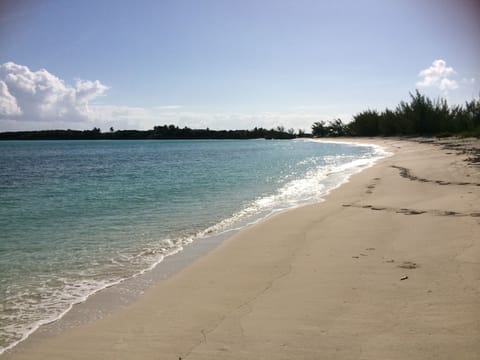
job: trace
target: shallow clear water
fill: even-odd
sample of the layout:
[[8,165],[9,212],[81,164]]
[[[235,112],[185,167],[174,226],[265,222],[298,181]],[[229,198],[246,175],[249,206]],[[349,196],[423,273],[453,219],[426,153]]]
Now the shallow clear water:
[[129,277],[140,274],[192,241],[200,241],[205,236],[243,227],[278,210],[320,200],[330,190],[346,180],[349,176],[383,155],[381,150],[373,147],[305,141],[218,141],[76,141],[0,142],[0,352],[24,338],[41,324],[58,318],[72,306],[98,290]]

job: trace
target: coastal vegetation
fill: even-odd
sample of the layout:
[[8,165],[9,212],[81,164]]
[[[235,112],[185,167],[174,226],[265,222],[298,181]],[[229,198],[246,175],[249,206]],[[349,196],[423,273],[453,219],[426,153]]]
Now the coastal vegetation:
[[321,121],[315,122],[312,126],[312,132],[315,137],[360,136],[409,136],[413,135],[424,136],[445,136],[456,135],[480,137],[480,98],[473,99],[463,105],[449,106],[446,100],[442,98],[433,100],[422,94],[417,90],[414,94],[410,94],[410,102],[401,101],[395,109],[386,109],[380,112],[376,110],[368,109],[353,116],[353,121],[345,125],[339,118],[328,123]]

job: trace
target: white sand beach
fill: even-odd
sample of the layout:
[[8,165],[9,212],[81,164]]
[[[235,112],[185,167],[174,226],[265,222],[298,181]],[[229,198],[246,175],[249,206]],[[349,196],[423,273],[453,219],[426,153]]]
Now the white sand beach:
[[70,329],[59,335],[38,339],[34,336],[0,357],[7,359],[280,359],[478,359],[480,352],[480,168],[464,161],[468,156],[455,147],[446,148],[427,142],[387,139],[365,139],[361,141],[379,144],[395,154],[366,170],[351,177],[350,181],[330,193],[324,202],[287,211],[240,232],[176,274],[152,287],[137,301],[97,321]]

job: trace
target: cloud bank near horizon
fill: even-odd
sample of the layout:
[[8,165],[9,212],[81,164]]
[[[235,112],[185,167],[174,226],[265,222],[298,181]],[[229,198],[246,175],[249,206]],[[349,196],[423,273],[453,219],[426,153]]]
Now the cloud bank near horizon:
[[182,127],[187,126],[194,128],[231,129],[261,127],[272,128],[280,125],[290,128],[308,130],[312,123],[321,119],[346,118],[351,115],[346,113],[329,115],[320,110],[293,109],[288,112],[263,111],[255,113],[192,111],[178,105],[165,105],[148,108],[117,105],[100,104],[95,101],[106,95],[109,87],[98,80],[76,80],[73,85],[44,69],[33,71],[29,67],[11,62],[0,64],[0,131],[12,131],[54,129],[88,129],[99,126],[105,130],[112,126],[117,129],[148,129],[160,124],[174,124]]

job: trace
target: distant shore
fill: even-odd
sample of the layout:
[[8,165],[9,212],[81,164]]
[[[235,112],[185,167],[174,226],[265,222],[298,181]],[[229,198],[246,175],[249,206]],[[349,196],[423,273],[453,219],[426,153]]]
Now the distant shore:
[[[220,130],[202,129],[180,128],[174,125],[165,125],[161,126],[155,126],[150,130],[115,130],[112,128],[106,132],[102,132],[100,128],[94,128],[90,130],[63,130],[59,129],[55,130],[22,131],[0,132],[0,141],[17,140],[208,140],[212,139],[223,140],[233,140],[256,139],[262,138],[267,139],[292,139],[296,137],[293,130],[287,131],[282,127],[268,129],[256,127],[250,130]],[[312,135],[303,133],[301,137],[312,137]]]
[[238,233],[204,256],[171,277],[152,286],[135,302],[97,321],[66,330],[63,334],[37,340],[33,337],[0,357],[7,359],[267,359],[407,359],[476,359],[480,351],[480,285],[478,275],[480,271],[480,170],[478,163],[479,140],[434,140],[356,139],[341,140],[378,144],[395,154],[353,177],[350,181],[329,194],[325,202],[306,206],[282,213]]

